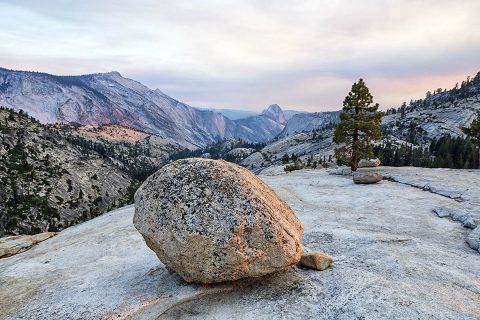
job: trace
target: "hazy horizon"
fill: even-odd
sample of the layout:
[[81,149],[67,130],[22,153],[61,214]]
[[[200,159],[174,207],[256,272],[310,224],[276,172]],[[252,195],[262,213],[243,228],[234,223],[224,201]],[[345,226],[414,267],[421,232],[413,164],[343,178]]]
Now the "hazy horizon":
[[70,75],[117,71],[126,77],[139,81],[153,89],[157,88],[176,99],[195,107],[259,111],[276,102],[285,110],[330,111],[339,109],[353,82],[363,77],[382,109],[399,106],[402,102],[425,97],[425,92],[440,88],[449,88],[480,71],[478,60],[480,52],[480,29],[476,13],[480,11],[480,2],[471,0],[455,2],[445,1],[363,1],[359,3],[322,1],[259,3],[255,1],[206,1],[196,5],[186,1],[103,1],[99,3],[89,0],[81,2],[43,1],[17,1],[13,3],[0,0],[0,66],[10,69],[46,72],[51,74]]

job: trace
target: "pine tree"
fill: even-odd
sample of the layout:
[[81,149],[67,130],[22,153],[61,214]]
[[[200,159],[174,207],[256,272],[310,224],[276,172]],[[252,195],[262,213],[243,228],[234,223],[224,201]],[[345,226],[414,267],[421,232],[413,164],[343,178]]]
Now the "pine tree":
[[9,112],[8,121],[15,121],[14,112],[14,110],[13,109],[9,109]]
[[462,128],[463,133],[464,133],[471,137],[471,141],[474,145],[475,143],[479,149],[479,169],[480,167],[480,117],[477,117],[471,124],[469,128],[465,127]]
[[351,170],[356,171],[358,167],[358,161],[362,158],[367,159],[373,157],[371,141],[381,139],[381,119],[382,113],[378,112],[379,104],[373,104],[373,98],[363,80],[362,78],[358,82],[353,84],[351,90],[344,100],[342,112],[340,116],[341,121],[335,130],[334,139],[334,143],[345,143],[345,146],[335,149],[335,155],[339,164],[350,164]]
[[400,107],[401,115],[401,119],[404,119],[406,116],[406,102],[403,102],[402,106]]

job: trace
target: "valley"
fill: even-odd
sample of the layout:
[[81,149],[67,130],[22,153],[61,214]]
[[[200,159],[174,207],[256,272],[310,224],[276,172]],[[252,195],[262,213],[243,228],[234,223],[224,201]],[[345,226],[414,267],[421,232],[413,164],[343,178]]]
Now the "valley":
[[90,219],[114,208],[130,203],[137,186],[149,175],[167,161],[170,153],[179,149],[178,145],[168,140],[142,133],[136,132],[135,137],[143,137],[139,140],[110,140],[104,139],[110,132],[82,135],[83,131],[73,127],[63,126],[45,126],[23,112],[19,113],[9,109],[0,109],[0,204],[0,236],[11,234],[31,234],[48,231],[57,231]]
[[[295,168],[318,168],[335,166],[333,131],[339,120],[339,112],[291,113],[287,117],[281,107],[273,104],[261,113],[231,120],[218,113],[189,107],[156,90],[152,90],[115,72],[73,77],[60,77],[41,73],[21,72],[0,69],[0,103],[15,107],[16,111],[4,108],[0,111],[2,180],[0,191],[3,200],[0,217],[0,234],[30,234],[47,231],[57,231],[90,219],[109,210],[131,202],[134,191],[149,175],[168,162],[185,157],[197,157],[223,159],[239,164],[257,173],[281,172],[283,164],[295,164]],[[405,165],[458,168],[474,168],[478,166],[478,153],[468,140],[445,140],[449,135],[454,139],[465,139],[460,127],[469,125],[480,111],[480,76],[478,75],[458,88],[441,92],[387,111],[382,123],[383,140],[376,142],[375,154],[383,162],[390,165]],[[455,144],[464,148],[460,152],[454,148]],[[66,107],[75,101],[76,108]]]

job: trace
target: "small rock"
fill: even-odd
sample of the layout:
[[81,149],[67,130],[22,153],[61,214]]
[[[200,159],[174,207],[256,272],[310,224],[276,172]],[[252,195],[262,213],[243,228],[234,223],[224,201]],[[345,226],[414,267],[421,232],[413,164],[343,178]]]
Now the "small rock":
[[367,172],[365,173],[356,173],[353,177],[353,182],[356,184],[372,184],[380,182],[383,178],[383,177],[380,173],[372,172]]
[[329,267],[334,261],[335,260],[331,257],[323,253],[318,252],[314,252],[312,253],[308,253],[303,255],[301,258],[299,263],[303,266],[308,268],[322,271]]
[[380,165],[381,161],[378,159],[361,159],[358,164],[359,169],[360,168],[367,167],[377,167]]
[[179,160],[165,166],[147,179],[135,194],[135,207],[134,224],[145,240],[149,248],[153,250],[164,264],[174,270],[188,282],[212,283],[260,276],[284,269],[300,260],[303,253],[301,242],[303,227],[289,206],[274,193],[272,189],[250,171],[237,165],[221,160],[197,159]]
[[467,243],[471,248],[480,252],[480,226],[477,226],[467,237],[466,243],[467,241]]
[[454,210],[449,208],[439,207],[438,208],[434,208],[433,210],[437,215],[438,216],[442,218],[446,217],[450,217],[452,220],[461,222],[465,228],[475,229],[476,228],[478,224],[476,220],[474,218],[469,212],[462,210]]
[[8,237],[0,238],[0,258],[8,257],[25,251],[34,245],[51,237],[55,235],[55,232],[45,232],[34,235],[10,236]]
[[442,217],[447,217],[451,216],[451,214],[450,210],[442,207],[438,207],[440,208],[435,208],[433,209],[434,213],[436,213],[438,217],[444,218]]
[[463,224],[465,228],[475,229],[477,227],[477,223],[475,219],[471,216],[467,214],[462,216],[461,216],[459,220]]

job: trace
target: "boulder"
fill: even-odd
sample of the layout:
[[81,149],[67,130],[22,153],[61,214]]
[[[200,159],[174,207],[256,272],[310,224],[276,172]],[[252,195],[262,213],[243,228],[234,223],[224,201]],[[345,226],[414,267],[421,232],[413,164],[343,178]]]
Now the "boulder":
[[438,217],[442,218],[446,217],[450,217],[452,214],[453,213],[451,209],[445,208],[443,207],[433,208],[433,212],[437,214]]
[[380,182],[383,178],[383,177],[380,173],[372,172],[366,172],[364,173],[356,173],[353,177],[353,182],[356,184],[372,184]]
[[153,250],[164,264],[175,271],[188,282],[212,283],[260,276],[284,269],[300,260],[303,253],[301,242],[303,227],[289,206],[274,193],[272,189],[250,171],[237,165],[221,160],[197,159],[179,160],[165,166],[147,179],[135,194],[135,206],[134,225],[143,237],[149,248]]
[[359,169],[360,168],[367,167],[377,167],[380,165],[381,161],[378,159],[361,159],[358,164]]
[[312,252],[314,253],[309,253],[302,256],[300,261],[299,264],[303,266],[308,268],[322,271],[329,267],[334,261],[335,260],[331,257],[323,253],[317,252]]

